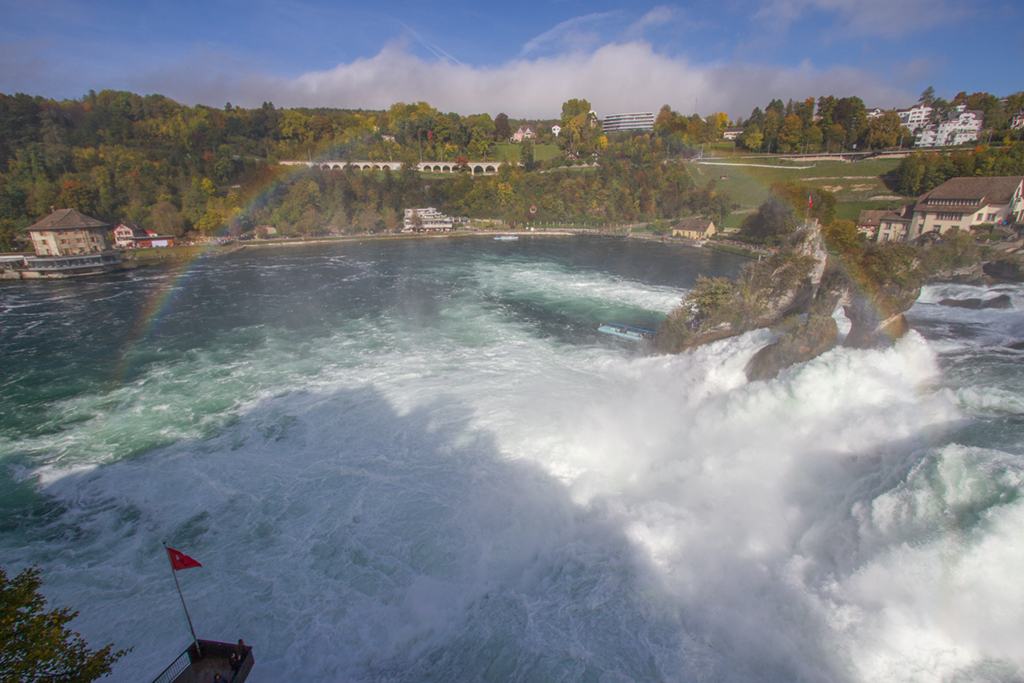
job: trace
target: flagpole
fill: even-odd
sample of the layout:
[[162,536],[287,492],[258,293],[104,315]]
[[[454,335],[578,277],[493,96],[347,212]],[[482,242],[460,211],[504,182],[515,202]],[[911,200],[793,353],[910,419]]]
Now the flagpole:
[[184,600],[176,574],[173,563],[167,550],[166,542],[162,542],[170,564],[171,562],[172,573],[185,613],[198,655],[201,657],[200,647]]

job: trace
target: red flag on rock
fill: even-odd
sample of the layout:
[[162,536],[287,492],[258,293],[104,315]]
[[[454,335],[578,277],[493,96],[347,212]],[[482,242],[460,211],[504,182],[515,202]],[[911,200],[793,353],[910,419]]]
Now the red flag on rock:
[[192,558],[174,549],[165,546],[168,553],[173,570],[181,570],[196,567],[203,567],[200,563]]

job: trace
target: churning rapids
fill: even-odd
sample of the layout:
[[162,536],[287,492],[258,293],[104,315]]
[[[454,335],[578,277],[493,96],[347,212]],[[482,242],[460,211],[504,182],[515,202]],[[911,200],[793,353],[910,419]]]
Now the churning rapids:
[[[1021,681],[1024,666],[1024,287],[929,286],[908,315],[913,331],[889,351],[831,351],[768,382],[747,383],[743,366],[772,335],[762,330],[678,356],[652,356],[595,330],[602,320],[654,327],[700,274],[737,276],[743,261],[711,251],[599,239],[524,238],[500,244],[489,239],[392,241],[245,251],[178,269],[152,268],[97,279],[22,284],[0,288],[0,563],[9,575],[37,563],[49,604],[81,610],[72,626],[94,646],[135,647],[107,680],[136,683],[153,679],[191,640],[161,540],[203,563],[178,575],[200,638],[245,641],[256,648],[252,681],[683,681]],[[989,298],[1009,293],[1012,308],[975,310],[938,305],[942,299]]]

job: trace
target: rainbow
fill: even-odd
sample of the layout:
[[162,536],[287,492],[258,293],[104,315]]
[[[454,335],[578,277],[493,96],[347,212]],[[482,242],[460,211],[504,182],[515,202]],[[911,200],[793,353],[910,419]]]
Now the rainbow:
[[[169,265],[171,275],[150,293],[137,318],[131,343],[126,348],[115,374],[115,381],[122,381],[129,377],[139,358],[139,351],[156,332],[182,291],[187,288],[196,265],[209,255],[216,245],[210,243],[205,248],[197,250],[186,258]],[[233,218],[255,214],[269,204],[271,198],[278,190],[309,169],[304,166],[291,167],[281,166],[274,169],[245,203],[242,208],[235,211]],[[227,233],[229,225],[226,221],[211,237],[222,237]]]

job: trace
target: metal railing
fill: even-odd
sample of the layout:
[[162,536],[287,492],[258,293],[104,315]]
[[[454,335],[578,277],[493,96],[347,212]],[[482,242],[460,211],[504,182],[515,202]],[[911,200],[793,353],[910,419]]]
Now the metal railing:
[[182,672],[190,666],[191,662],[190,652],[185,651],[152,682],[155,683],[170,683]]

